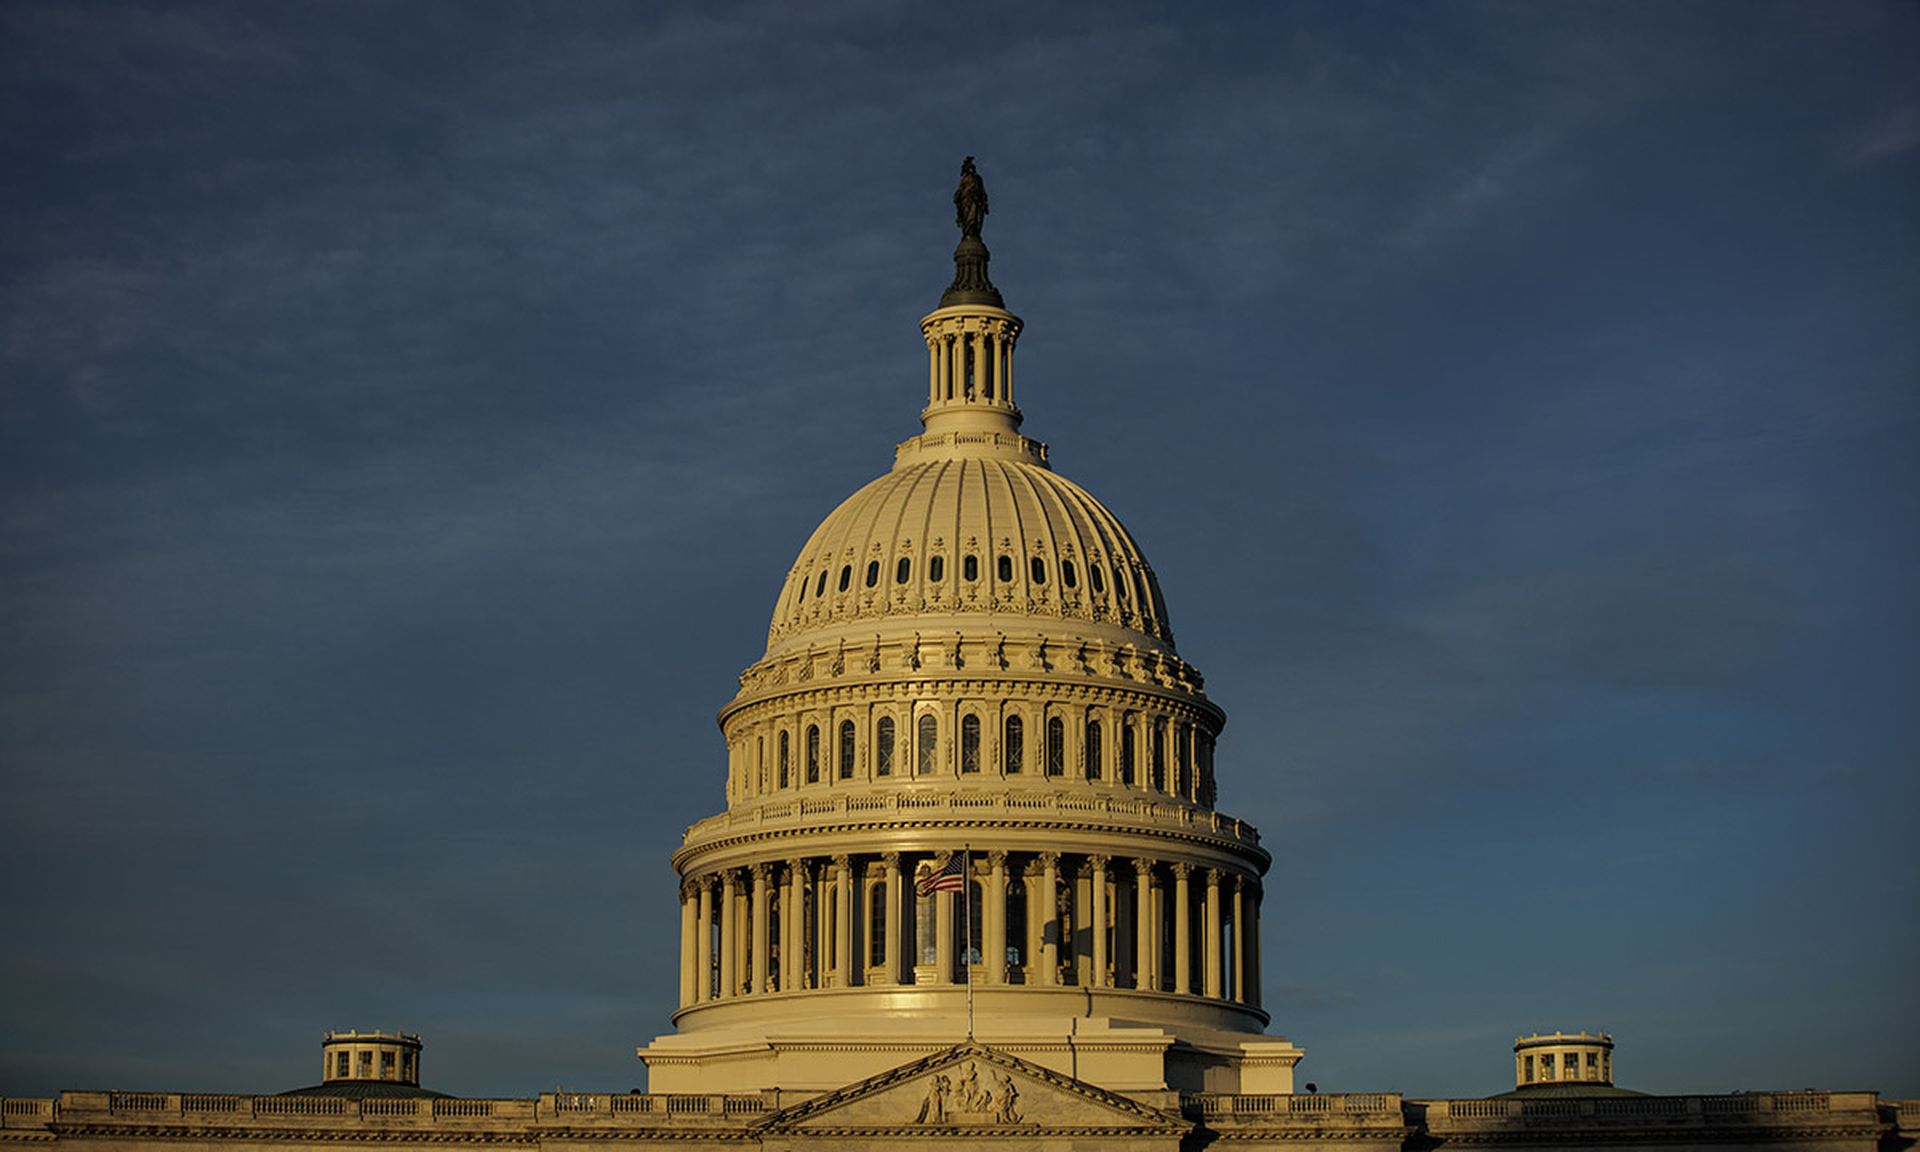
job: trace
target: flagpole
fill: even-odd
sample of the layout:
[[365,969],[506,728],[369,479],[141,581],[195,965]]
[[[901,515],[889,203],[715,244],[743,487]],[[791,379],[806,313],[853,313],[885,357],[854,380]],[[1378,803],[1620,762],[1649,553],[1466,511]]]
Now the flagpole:
[[972,1041],[974,1033],[974,1008],[971,955],[972,951],[971,922],[971,888],[972,880],[970,844],[963,845],[965,882],[962,889],[963,909],[963,951],[966,968],[966,1040]]

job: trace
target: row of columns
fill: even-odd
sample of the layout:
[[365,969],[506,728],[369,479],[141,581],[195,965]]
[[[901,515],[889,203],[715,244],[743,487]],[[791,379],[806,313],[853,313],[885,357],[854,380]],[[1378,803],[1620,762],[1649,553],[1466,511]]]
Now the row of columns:
[[[861,857],[799,858],[729,869],[690,879],[682,886],[681,1006],[766,993],[875,984],[950,984],[971,977],[977,984],[1083,985],[1157,990],[1259,1006],[1259,881],[1249,873],[1139,857],[1116,860],[1104,855],[1023,854],[1017,865],[1005,850],[976,853],[970,883],[979,889],[979,923],[960,930],[973,916],[954,907],[952,892],[917,899],[912,891],[908,858],[897,852]],[[946,857],[914,853],[918,872],[929,872]],[[1020,909],[1019,940],[1009,940],[1010,908]]]
[[[1014,334],[1010,329],[994,326],[985,330],[949,332],[929,331],[927,337],[930,359],[930,406],[959,401],[982,401],[1002,407],[1012,407],[1012,353]],[[972,390],[969,394],[968,360],[973,364]]]

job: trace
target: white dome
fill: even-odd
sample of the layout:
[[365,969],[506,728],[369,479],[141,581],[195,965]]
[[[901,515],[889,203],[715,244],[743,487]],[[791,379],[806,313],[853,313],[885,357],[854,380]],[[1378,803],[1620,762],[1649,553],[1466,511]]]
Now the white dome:
[[1079,634],[1090,624],[1127,631],[1124,641],[1167,651],[1173,646],[1164,604],[1150,567],[1125,527],[1092,495],[1039,462],[1038,450],[987,455],[928,454],[923,436],[902,446],[900,465],[856,491],[824,520],[802,548],[781,590],[769,632],[769,656],[795,643],[818,643],[823,634],[864,635],[881,619],[897,625],[903,617],[926,616],[968,630],[1012,623],[987,617],[1020,617],[1024,628],[1052,619],[1072,622]]

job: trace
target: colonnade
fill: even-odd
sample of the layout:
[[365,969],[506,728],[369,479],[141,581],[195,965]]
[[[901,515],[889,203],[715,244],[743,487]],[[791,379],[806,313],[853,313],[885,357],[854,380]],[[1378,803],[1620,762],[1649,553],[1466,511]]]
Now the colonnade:
[[1011,319],[974,319],[983,326],[969,329],[956,320],[929,323],[923,330],[929,348],[930,406],[959,401],[979,401],[1012,408],[1012,353],[1019,323]]
[[800,857],[728,868],[688,878],[681,888],[681,1006],[781,992],[864,986],[957,984],[1004,985],[1122,988],[1202,997],[1259,1007],[1261,882],[1251,872],[1143,857],[989,850],[972,852],[966,905],[953,892],[917,896],[914,882],[946,862],[946,853],[904,852]]

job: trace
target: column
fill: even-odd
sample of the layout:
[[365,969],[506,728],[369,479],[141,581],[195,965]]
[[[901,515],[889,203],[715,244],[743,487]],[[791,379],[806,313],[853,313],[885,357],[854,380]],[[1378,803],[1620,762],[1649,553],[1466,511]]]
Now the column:
[[1175,906],[1172,928],[1175,934],[1174,947],[1174,992],[1187,994],[1192,992],[1190,942],[1191,931],[1189,885],[1191,866],[1183,861],[1173,864]]
[[[1041,945],[1041,967],[1039,985],[1053,985],[1058,982],[1059,955],[1058,892],[1058,874],[1059,854],[1054,852],[1041,853],[1042,881],[1039,905],[1039,913],[1042,930]],[[1035,914],[1030,902],[1029,915]]]
[[991,350],[991,366],[989,376],[993,397],[997,403],[1004,403],[1004,386],[1001,365],[1005,349],[1004,334],[1004,326],[997,326],[988,336],[988,345]]
[[964,381],[964,346],[965,336],[963,332],[956,332],[949,345],[948,395],[957,400],[963,395]]
[[1002,389],[1001,396],[1004,402],[1009,405],[1013,405],[1012,386],[1012,350],[1011,331],[1008,332],[1009,339],[1006,350],[1006,358],[1003,377],[1001,381]]
[[834,914],[834,953],[836,986],[843,988],[852,987],[852,914],[853,885],[850,856],[840,853],[833,858],[836,874],[836,894]]
[[1245,965],[1247,953],[1244,891],[1245,877],[1236,873],[1233,879],[1233,887],[1231,912],[1234,937],[1234,948],[1232,964],[1232,1000],[1241,1003],[1246,1003]]
[[1107,873],[1108,857],[1094,856],[1089,858],[1091,893],[1092,976],[1091,987],[1104,988],[1109,986],[1108,969],[1108,939],[1109,917],[1107,893]]
[[1153,931],[1152,874],[1152,862],[1144,858],[1135,858],[1134,863],[1136,878],[1136,934],[1134,967],[1135,971],[1134,984],[1136,989],[1147,990],[1155,987],[1155,940]]
[[753,995],[768,991],[770,939],[769,906],[769,865],[764,862],[753,865],[752,880],[751,984],[749,990]]
[[1006,875],[1007,853],[1003,851],[989,852],[990,873],[983,903],[983,962],[984,982],[988,984],[1005,983],[1006,961]]
[[691,880],[684,880],[680,887],[681,930],[680,975],[678,1005],[683,1008],[693,1002],[696,976],[696,943],[698,898]]
[[934,984],[949,984],[953,982],[954,960],[954,909],[952,893],[941,891],[933,894],[935,921],[935,943],[936,955]]
[[930,395],[929,406],[937,403],[940,397],[940,369],[938,343],[934,338],[928,338],[930,381]]
[[1023,867],[1024,895],[1026,910],[1024,929],[1025,938],[1023,953],[1024,981],[1030,986],[1039,983],[1039,973],[1042,951],[1043,927],[1039,894],[1040,872],[1037,860],[1030,860]]
[[719,996],[724,999],[738,995],[737,962],[738,951],[736,901],[738,880],[736,874],[730,869],[721,874],[722,893],[720,913],[721,935],[721,956],[719,976]]
[[1248,918],[1247,947],[1248,964],[1249,1004],[1260,1008],[1262,1000],[1262,963],[1259,930],[1260,908],[1263,893],[1261,888],[1256,882],[1250,889],[1247,902]]
[[804,895],[802,861],[796,858],[786,861],[785,889],[781,905],[781,949],[780,972],[782,991],[797,991],[802,985],[802,975],[804,915]]
[[896,984],[903,980],[902,958],[909,951],[909,940],[903,933],[904,919],[901,902],[904,889],[900,852],[887,852],[883,857],[885,868],[885,910],[887,918],[884,934],[886,951],[884,959],[885,983]]
[[707,878],[701,877],[696,882],[698,886],[698,898],[696,938],[696,959],[695,1002],[704,1002],[713,996],[712,979],[713,962],[712,949],[713,900],[711,884]]
[[1203,962],[1205,966],[1202,991],[1207,997],[1217,999],[1221,996],[1221,936],[1220,873],[1218,869],[1208,869],[1206,876],[1205,901],[1203,917],[1205,934]]

